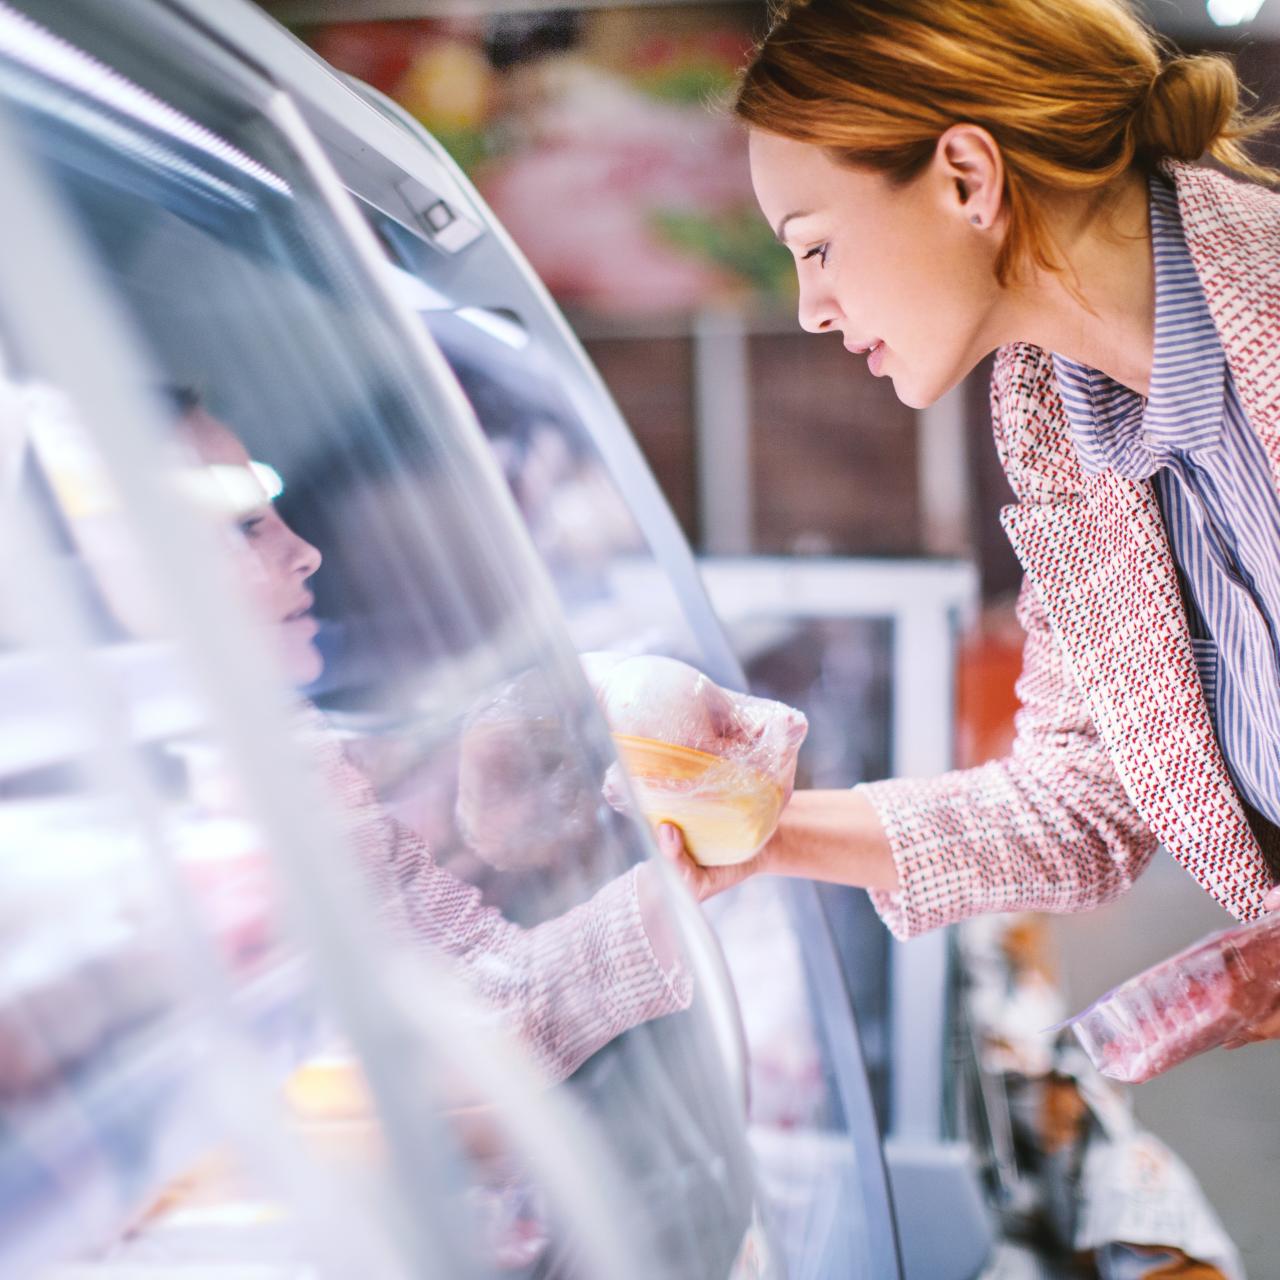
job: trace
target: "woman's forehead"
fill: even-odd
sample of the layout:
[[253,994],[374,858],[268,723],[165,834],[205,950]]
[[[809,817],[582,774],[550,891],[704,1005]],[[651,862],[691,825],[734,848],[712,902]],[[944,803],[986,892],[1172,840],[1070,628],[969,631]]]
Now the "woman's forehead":
[[834,199],[843,174],[821,147],[753,129],[749,138],[749,153],[753,185],[762,210],[776,231],[785,218],[818,211]]
[[179,435],[204,463],[246,466],[251,460],[245,446],[228,426],[202,408],[197,408],[184,415],[178,426]]
[[753,176],[758,181],[771,182],[804,174],[810,163],[809,154],[819,150],[799,142],[754,128],[748,135],[748,153]]

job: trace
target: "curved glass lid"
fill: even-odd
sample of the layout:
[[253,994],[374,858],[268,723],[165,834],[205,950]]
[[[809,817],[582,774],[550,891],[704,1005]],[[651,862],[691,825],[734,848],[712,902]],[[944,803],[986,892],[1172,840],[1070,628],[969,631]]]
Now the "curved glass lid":
[[576,646],[582,651],[609,648],[665,653],[703,666],[704,643],[691,626],[668,574],[658,570],[646,535],[629,500],[620,493],[575,395],[578,370],[557,357],[525,324],[525,317],[509,309],[475,306],[451,298],[434,276],[444,265],[438,252],[385,214],[366,205],[365,212],[388,256],[388,284],[421,316],[457,378],[487,436],[533,542],[552,577]]
[[[391,286],[420,313],[477,413],[582,647],[672,654],[715,674],[724,639],[691,622],[672,583],[679,572],[656,548],[644,515],[660,498],[650,476],[620,472],[606,460],[598,434],[611,429],[601,404],[600,421],[588,422],[579,406],[592,401],[583,356],[570,345],[543,342],[537,316],[474,305],[478,298],[514,296],[523,265],[488,237],[454,261],[378,209],[363,207],[389,259]],[[821,907],[811,888],[758,879],[706,904],[738,993],[749,1050],[751,1132],[760,1174],[791,1275],[889,1274],[895,1249],[875,1120],[850,1003]],[[784,651],[791,639],[805,639],[799,619],[769,624],[753,639],[769,652]],[[868,1184],[882,1188],[870,1211],[881,1215],[871,1232],[864,1217]]]
[[[725,998],[640,826],[601,799],[614,754],[544,576],[466,406],[432,348],[405,329],[360,255],[372,247],[287,103],[160,5],[76,2],[31,19],[0,2],[0,168],[33,254],[0,272],[5,510],[36,555],[5,558],[0,714],[1,897],[24,904],[22,945],[5,934],[0,1042],[32,1043],[26,1067],[0,1083],[0,1184],[6,1188],[0,1266],[58,1254],[143,1262],[307,1265],[321,1274],[708,1276],[770,1274],[745,1134],[716,1022]],[[41,181],[25,180],[6,139],[35,159]]]

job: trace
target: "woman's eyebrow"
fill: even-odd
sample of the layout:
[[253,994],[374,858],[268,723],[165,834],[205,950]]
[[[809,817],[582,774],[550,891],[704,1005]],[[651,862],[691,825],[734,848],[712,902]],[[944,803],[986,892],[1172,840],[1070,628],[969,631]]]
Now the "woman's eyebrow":
[[809,211],[798,210],[787,213],[778,223],[775,233],[777,238],[780,242],[784,241],[785,228],[790,221],[794,219],[809,216]]

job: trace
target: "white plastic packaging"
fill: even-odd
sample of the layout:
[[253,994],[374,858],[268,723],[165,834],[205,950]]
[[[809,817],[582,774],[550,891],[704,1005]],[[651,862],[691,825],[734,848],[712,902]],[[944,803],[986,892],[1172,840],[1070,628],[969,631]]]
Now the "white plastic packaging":
[[1129,1083],[1143,1082],[1195,1056],[1241,1037],[1280,1012],[1280,917],[1268,916],[1248,924],[1214,934],[1118,986],[1068,1022],[1096,1067],[1106,1076]]
[[[640,809],[653,826],[670,821],[682,830],[690,855],[705,866],[729,865],[747,861],[766,844],[793,789],[797,755],[808,728],[805,715],[779,702],[724,690],[696,669],[669,657],[583,654],[583,667],[610,727]],[[622,803],[623,789],[611,788],[611,802]]]

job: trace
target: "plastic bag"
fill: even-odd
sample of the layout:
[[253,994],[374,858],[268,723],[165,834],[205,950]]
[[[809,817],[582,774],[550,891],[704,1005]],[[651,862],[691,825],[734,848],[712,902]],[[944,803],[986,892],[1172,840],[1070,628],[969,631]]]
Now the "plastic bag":
[[1192,1057],[1234,1039],[1280,1011],[1280,918],[1271,916],[1213,935],[1121,984],[1068,1022],[1096,1067],[1106,1076],[1129,1083],[1143,1082]]
[[[749,860],[771,836],[793,788],[798,751],[808,729],[805,715],[778,702],[724,690],[694,668],[671,658],[651,656],[630,657],[606,653],[583,655],[583,667],[611,729],[641,811],[653,825],[668,821],[681,828],[690,854],[704,866],[728,865]],[[610,800],[621,804],[622,789],[615,787]]]

